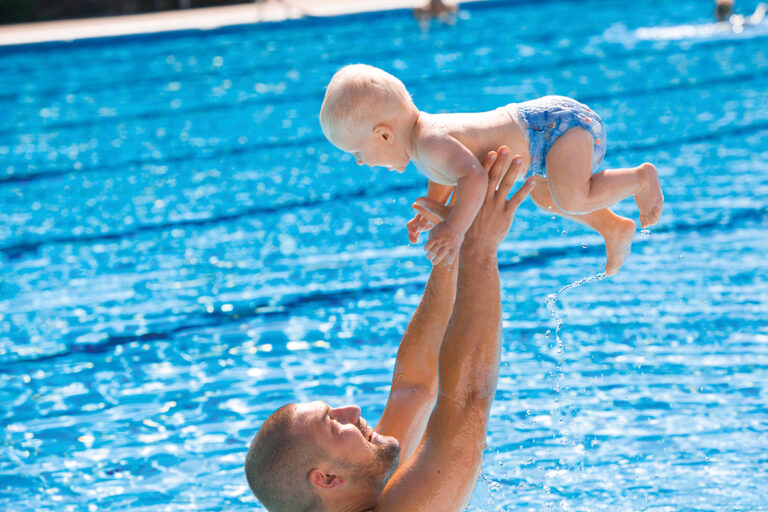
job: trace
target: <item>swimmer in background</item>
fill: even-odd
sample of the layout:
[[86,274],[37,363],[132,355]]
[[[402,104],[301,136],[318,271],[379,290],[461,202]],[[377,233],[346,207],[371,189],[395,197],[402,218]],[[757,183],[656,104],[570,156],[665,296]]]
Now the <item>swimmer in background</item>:
[[760,24],[764,20],[766,12],[766,3],[759,3],[752,15],[746,17],[742,15],[732,14],[734,4],[734,0],[715,0],[716,5],[715,10],[715,16],[718,22],[726,22],[730,23],[732,30],[738,33],[742,31],[744,27],[754,26]]
[[382,166],[402,173],[410,161],[429,179],[426,204],[445,204],[455,188],[452,211],[444,221],[433,226],[424,215],[418,214],[407,225],[410,241],[415,244],[420,233],[431,229],[425,249],[433,264],[453,262],[483,199],[488,177],[478,158],[503,145],[522,157],[523,164],[516,180],[533,175],[536,185],[531,195],[535,203],[543,209],[589,226],[602,235],[606,243],[607,263],[604,270],[608,276],[618,272],[629,252],[636,228],[634,221],[614,214],[609,207],[631,195],[639,207],[641,226],[646,227],[658,222],[663,208],[663,196],[656,168],[648,162],[633,168],[604,170],[593,174],[605,154],[606,142],[602,119],[586,106],[566,97],[550,96],[518,104],[510,104],[488,112],[474,113],[430,114],[418,110],[402,82],[392,75],[372,66],[358,64],[340,68],[328,85],[320,116],[322,130],[330,142],[340,149],[353,155],[359,165]]
[[455,18],[457,11],[457,5],[447,5],[441,0],[431,0],[424,6],[419,8],[415,8],[413,12],[415,18],[421,23],[428,23],[432,18],[437,18],[449,24],[453,24],[455,22]]
[[727,20],[732,13],[733,8],[734,0],[715,0],[716,7],[715,8],[715,17],[719,23]]

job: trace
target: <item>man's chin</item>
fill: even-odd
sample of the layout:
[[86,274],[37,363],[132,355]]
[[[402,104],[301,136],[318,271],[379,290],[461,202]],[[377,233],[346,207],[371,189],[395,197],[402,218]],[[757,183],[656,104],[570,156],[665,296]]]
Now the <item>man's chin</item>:
[[381,436],[384,441],[380,446],[377,454],[377,458],[381,465],[384,474],[383,483],[386,484],[386,483],[398,467],[399,461],[400,445],[396,438],[392,437],[385,437]]

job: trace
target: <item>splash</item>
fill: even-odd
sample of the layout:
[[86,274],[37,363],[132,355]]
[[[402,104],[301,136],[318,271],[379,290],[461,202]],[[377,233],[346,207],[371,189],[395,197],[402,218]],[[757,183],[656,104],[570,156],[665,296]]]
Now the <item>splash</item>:
[[597,274],[586,277],[569,284],[563,287],[558,291],[550,294],[545,297],[545,302],[548,310],[554,319],[555,321],[555,333],[556,347],[558,354],[562,354],[564,348],[562,342],[559,337],[559,332],[563,325],[562,319],[555,309],[555,304],[561,295],[567,290],[578,287],[587,283],[601,280],[606,277],[606,273],[597,273]]
[[640,27],[633,30],[622,23],[617,23],[610,26],[600,35],[593,39],[592,44],[599,45],[605,42],[622,44],[628,47],[632,47],[638,43],[646,41],[654,42],[683,41],[693,42],[702,41],[738,39],[747,39],[763,37],[768,33],[768,21],[765,17],[765,13],[758,8],[751,16],[733,15],[728,22],[695,23],[666,26],[658,26]]
[[[554,433],[554,438],[563,446],[576,447],[576,442],[571,436],[566,423],[566,412],[571,404],[566,402],[568,395],[562,393],[568,389],[563,383],[565,378],[564,368],[564,345],[559,335],[560,331],[564,324],[562,318],[555,309],[555,305],[560,296],[567,290],[592,282],[601,280],[606,277],[606,273],[599,273],[578,280],[563,287],[555,293],[551,293],[545,297],[546,306],[555,321],[555,333],[556,365],[554,374],[550,374],[554,377],[553,389],[557,394],[552,408],[549,412],[552,419],[552,426]],[[552,471],[557,472],[572,470],[565,458],[559,459]],[[549,496],[546,507],[553,510],[556,505],[553,496]],[[581,462],[578,467],[579,476],[584,469]],[[548,337],[551,331],[547,331],[546,336]],[[565,400],[560,401],[563,396]]]

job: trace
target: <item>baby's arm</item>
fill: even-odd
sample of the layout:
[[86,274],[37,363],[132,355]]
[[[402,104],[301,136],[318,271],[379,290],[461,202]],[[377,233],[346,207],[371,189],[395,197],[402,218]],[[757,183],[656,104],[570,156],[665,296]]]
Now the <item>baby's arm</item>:
[[465,233],[472,223],[483,201],[487,185],[488,175],[472,152],[452,136],[428,136],[419,141],[419,155],[422,162],[448,179],[457,182],[453,209],[447,219],[432,229],[425,249],[433,263],[444,261],[451,263],[457,255]]
[[449,185],[444,185],[434,182],[430,180],[428,183],[427,197],[445,205],[453,190],[455,186]]
[[[417,213],[407,224],[407,229],[410,243],[416,243],[420,233],[431,229],[434,225],[425,218],[421,213]],[[428,183],[427,197],[445,206],[445,204],[454,188],[452,185],[445,185],[439,184],[430,180]]]

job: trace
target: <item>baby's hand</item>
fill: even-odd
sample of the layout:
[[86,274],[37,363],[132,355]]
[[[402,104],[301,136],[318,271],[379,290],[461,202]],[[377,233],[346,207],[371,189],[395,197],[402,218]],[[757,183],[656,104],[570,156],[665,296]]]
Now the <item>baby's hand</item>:
[[453,229],[450,225],[445,222],[441,222],[432,229],[425,247],[427,254],[427,258],[431,260],[434,265],[443,262],[450,265],[455,261],[464,238],[464,234]]
[[416,243],[421,232],[429,231],[435,226],[423,215],[419,213],[407,223],[407,228],[409,240],[412,243]]

